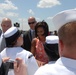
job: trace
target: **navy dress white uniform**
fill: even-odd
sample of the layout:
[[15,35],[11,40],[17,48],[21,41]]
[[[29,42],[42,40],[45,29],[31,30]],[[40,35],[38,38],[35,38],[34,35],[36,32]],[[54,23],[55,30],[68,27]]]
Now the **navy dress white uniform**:
[[[70,59],[63,57],[59,58],[55,63],[56,64],[50,64],[50,63],[42,67],[40,67],[34,75],[76,75],[76,66],[75,68],[76,64],[76,60]],[[69,62],[70,62],[70,63],[69,64]],[[72,73],[72,71],[73,71],[73,72]]]
[[[71,58],[72,54],[71,54],[69,58],[67,54],[67,56],[60,56],[60,58],[54,63],[56,64],[49,64],[39,68],[35,74],[36,75],[76,75],[76,56],[74,54],[76,53],[76,52],[73,54],[74,56],[74,58]],[[75,9],[71,9],[69,10],[63,11],[55,15],[52,20],[53,20],[54,25],[56,26],[59,31],[60,27],[64,27],[62,26],[64,25],[71,22],[75,22],[76,22],[76,10]],[[75,43],[74,46],[75,48],[76,44],[75,41],[74,43]],[[75,26],[76,24],[76,23],[73,25]],[[72,26],[70,23],[68,26],[71,25]],[[70,38],[69,36],[68,40]],[[74,32],[76,33],[75,30]],[[76,48],[75,49],[76,51]]]
[[0,68],[2,63],[1,55],[0,56]]
[[[39,68],[38,67],[37,63],[34,57],[31,52],[29,52],[18,46],[14,46],[13,44],[15,41],[16,43],[18,38],[21,34],[21,33],[16,27],[12,27],[10,28],[4,33],[6,44],[6,48],[1,52],[1,56],[2,58],[5,57],[10,57],[10,59],[15,60],[16,57],[21,57],[24,61],[27,66],[28,75],[34,75],[35,71]],[[9,69],[8,75],[14,75],[14,72],[12,68],[10,71]],[[21,41],[20,42],[21,44]]]

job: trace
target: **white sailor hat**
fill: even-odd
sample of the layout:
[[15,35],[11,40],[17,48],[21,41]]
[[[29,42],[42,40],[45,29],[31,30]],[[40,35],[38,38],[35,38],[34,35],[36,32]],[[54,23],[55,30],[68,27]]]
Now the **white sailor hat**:
[[44,41],[48,44],[58,44],[59,40],[58,36],[52,35],[53,36],[48,36],[46,37],[46,41]]
[[6,47],[11,46],[13,42],[15,42],[19,36],[20,36],[22,32],[20,30],[19,31],[17,27],[12,27],[8,29],[4,34],[5,39],[6,43]]
[[53,17],[52,19],[53,23],[57,29],[57,30],[63,25],[69,22],[76,21],[76,9],[69,9],[71,10],[67,10],[60,12]]
[[51,60],[55,60],[59,58],[58,48],[58,44],[59,40],[58,36],[54,35],[50,36],[48,36],[46,37],[46,41],[44,45],[44,49],[46,53],[51,59]]

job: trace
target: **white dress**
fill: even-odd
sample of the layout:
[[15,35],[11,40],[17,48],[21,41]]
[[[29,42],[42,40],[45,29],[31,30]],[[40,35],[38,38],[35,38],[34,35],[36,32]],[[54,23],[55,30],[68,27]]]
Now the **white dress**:
[[[23,49],[24,48],[18,47],[14,47],[10,48],[6,48],[1,52],[1,56],[2,58],[5,57],[11,57],[9,58],[14,60],[16,57],[21,57],[24,61],[27,66],[28,75],[34,75],[35,71],[39,68],[38,67],[37,63],[34,57],[33,55],[32,57],[32,53]],[[14,74],[13,70],[9,70],[8,75],[14,75]]]
[[55,63],[56,64],[47,64],[39,68],[34,75],[76,75],[76,60],[63,57],[59,58]]

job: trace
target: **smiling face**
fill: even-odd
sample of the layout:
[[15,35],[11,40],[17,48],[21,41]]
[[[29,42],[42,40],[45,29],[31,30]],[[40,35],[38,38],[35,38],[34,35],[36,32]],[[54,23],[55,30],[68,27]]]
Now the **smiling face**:
[[37,33],[38,37],[44,36],[44,31],[43,27],[38,27],[37,29]]

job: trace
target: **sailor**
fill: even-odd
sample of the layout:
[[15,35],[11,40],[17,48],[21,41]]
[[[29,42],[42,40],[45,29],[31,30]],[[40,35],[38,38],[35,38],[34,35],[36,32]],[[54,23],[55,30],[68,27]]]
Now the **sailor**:
[[58,43],[59,39],[58,36],[53,35],[51,36],[47,36],[46,39],[44,46],[46,54],[48,55],[49,59],[49,63],[53,63],[59,58],[58,47]]
[[[13,66],[15,75],[27,75],[27,66],[26,65],[21,58],[16,58],[14,62],[13,61]],[[8,75],[8,72],[9,68],[7,67],[9,67],[6,62],[8,62],[10,58],[8,57],[6,57],[2,59],[0,54],[0,75]],[[10,62],[9,64],[11,65]],[[18,62],[17,63],[17,61],[18,61]]]
[[[27,51],[22,48],[21,47],[22,43],[23,45],[23,40],[22,33],[19,29],[18,31],[18,28],[14,27],[12,27],[8,29],[4,34],[5,39],[6,43],[6,48],[1,52],[1,56],[2,58],[6,57],[10,57],[10,59],[14,61],[17,57],[18,57],[22,58],[24,62],[25,62],[27,67],[27,71],[28,75],[33,75],[38,68],[37,62],[36,61],[33,55],[31,55],[33,54]],[[14,73],[13,69],[10,69],[8,73],[8,75],[14,75]]]
[[1,55],[0,53],[0,75],[6,75],[5,72],[6,74],[5,66],[4,66],[6,61],[7,61],[11,58],[7,57],[3,58],[2,60]]

